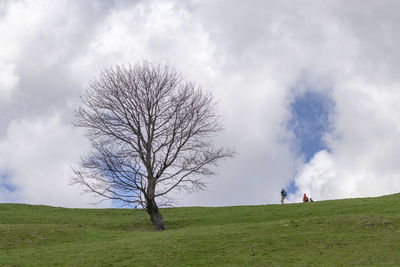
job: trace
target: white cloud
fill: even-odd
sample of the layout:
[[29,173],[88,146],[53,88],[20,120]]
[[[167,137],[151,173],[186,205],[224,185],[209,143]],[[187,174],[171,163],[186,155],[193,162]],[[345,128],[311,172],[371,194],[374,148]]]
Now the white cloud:
[[15,65],[13,64],[2,64],[0,61],[0,103],[4,101],[8,101],[10,100],[14,90],[17,88],[18,83],[19,79],[15,72]]
[[215,69],[213,59],[213,44],[209,42],[207,33],[202,29],[201,25],[193,21],[194,17],[185,9],[174,1],[141,1],[136,4],[128,6],[118,5],[102,20],[99,26],[93,33],[93,38],[89,41],[86,53],[81,54],[71,66],[71,71],[77,79],[86,85],[88,77],[95,77],[101,69],[107,66],[117,64],[130,64],[144,60],[158,61],[171,64],[181,70],[185,70],[184,74],[197,78],[207,76],[208,80],[215,75]]
[[31,120],[20,120],[11,122],[8,128],[6,138],[0,144],[0,154],[3,155],[0,161],[0,171],[6,172],[11,186],[15,188],[14,192],[7,194],[12,198],[25,203],[59,205],[69,207],[79,207],[86,206],[96,201],[88,196],[81,196],[81,188],[69,185],[72,175],[72,171],[71,167],[76,165],[81,153],[85,152],[88,147],[87,141],[82,137],[81,133],[74,129],[69,125],[63,124],[60,114],[55,113],[47,118],[43,118]]
[[[400,20],[396,12],[400,5],[398,1],[370,1],[359,3],[344,1],[294,1],[290,2],[240,1],[135,1],[115,1],[111,4],[103,1],[8,1],[0,3],[0,113],[1,167],[13,174],[8,179],[18,186],[19,201],[60,205],[85,205],[87,198],[75,195],[79,190],[67,185],[68,167],[79,159],[83,137],[73,130],[69,124],[78,101],[78,96],[89,80],[95,78],[101,68],[110,64],[131,63],[142,59],[167,61],[181,71],[187,78],[198,82],[206,89],[214,92],[227,128],[218,138],[218,143],[236,147],[238,155],[233,159],[221,164],[220,175],[210,182],[208,191],[190,195],[176,194],[180,205],[217,205],[279,203],[279,190],[295,177],[302,194],[305,190],[317,199],[383,194],[400,190],[396,177],[399,173],[399,145],[400,117],[399,102]],[[303,164],[301,158],[290,150],[293,134],[286,129],[290,101],[303,90],[326,90],[328,86],[336,105],[333,124],[335,131],[325,136],[330,152],[320,151],[309,164]],[[303,79],[313,88],[295,88],[298,81]],[[37,187],[36,180],[46,184],[48,178],[53,189]],[[52,146],[60,146],[61,155]]]
[[400,98],[400,92],[396,91],[397,85],[390,82],[379,84],[371,82],[368,76],[363,79],[354,79],[335,88],[338,113],[335,123],[336,128],[334,132],[327,134],[326,139],[328,144],[332,151],[330,153],[323,151],[317,153],[311,161],[305,165],[296,178],[296,182],[300,192],[291,199],[300,199],[300,193],[307,193],[316,199],[325,199],[373,196],[395,193],[400,191],[400,184],[398,177],[400,170],[399,162],[400,158],[400,144],[399,140],[400,132],[399,118],[400,112],[398,105]]

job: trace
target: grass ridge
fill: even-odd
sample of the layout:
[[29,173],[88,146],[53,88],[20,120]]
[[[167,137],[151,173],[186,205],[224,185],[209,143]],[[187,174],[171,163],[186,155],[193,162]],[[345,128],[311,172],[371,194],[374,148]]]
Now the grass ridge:
[[51,265],[70,266],[239,266],[247,265],[256,266],[295,266],[392,265],[400,265],[400,194],[395,194],[374,198],[360,198],[280,205],[235,206],[227,207],[187,207],[161,209],[167,224],[167,231],[154,233],[144,211],[123,209],[72,209],[22,204],[0,204],[0,266],[47,266]]

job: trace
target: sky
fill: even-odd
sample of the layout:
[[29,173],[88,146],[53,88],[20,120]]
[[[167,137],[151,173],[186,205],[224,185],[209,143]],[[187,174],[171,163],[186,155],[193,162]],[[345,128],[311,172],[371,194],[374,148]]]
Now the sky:
[[[0,202],[15,202],[70,207],[92,207],[99,199],[84,193],[79,185],[70,185],[73,167],[90,147],[83,131],[72,126],[74,111],[79,106],[79,96],[92,79],[96,79],[103,68],[120,64],[128,64],[148,60],[172,65],[188,79],[197,83],[206,91],[213,92],[226,128],[215,140],[219,145],[236,148],[237,156],[220,163],[217,176],[207,180],[207,190],[195,193],[174,192],[170,195],[178,206],[213,206],[275,204],[280,202],[280,191],[282,187],[289,189],[288,202],[300,202],[304,192],[315,200],[378,196],[400,192],[400,54],[400,2],[396,0],[336,1],[303,0],[291,1],[237,0],[137,1],[117,0],[113,1],[45,0],[22,1],[0,0]],[[113,203],[103,202],[95,207],[111,207]]]

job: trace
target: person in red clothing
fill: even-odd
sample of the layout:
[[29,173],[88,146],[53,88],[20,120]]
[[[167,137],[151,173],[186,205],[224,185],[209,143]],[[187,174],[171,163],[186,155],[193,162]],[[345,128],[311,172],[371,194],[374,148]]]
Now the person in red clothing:
[[309,200],[306,194],[304,192],[303,201],[304,202],[308,202]]

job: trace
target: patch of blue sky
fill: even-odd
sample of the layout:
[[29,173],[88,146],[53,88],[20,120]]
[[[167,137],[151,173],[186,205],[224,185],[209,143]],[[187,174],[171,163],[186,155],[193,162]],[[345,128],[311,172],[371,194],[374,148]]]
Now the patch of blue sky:
[[[134,204],[125,202],[121,200],[115,199],[113,199],[112,202],[112,207],[115,208],[138,208],[138,207],[137,203],[136,205]],[[121,192],[120,192],[121,194],[123,193]],[[128,197],[127,199],[129,199]]]
[[290,105],[291,118],[287,126],[294,134],[295,138],[294,147],[296,152],[303,156],[305,162],[309,162],[314,155],[319,151],[324,150],[329,150],[329,148],[323,140],[324,135],[333,130],[332,117],[334,109],[334,102],[328,92],[328,91],[321,92],[315,91],[307,91],[299,95],[298,95]]
[[[119,186],[117,181],[114,185],[112,189],[115,195],[109,194],[116,198],[115,199],[111,199],[111,204],[113,208],[141,208],[141,206],[136,203],[132,202],[136,200],[136,196],[138,195],[138,190],[133,188],[133,185],[130,189],[129,187],[130,181],[129,181],[118,173],[114,173],[110,171],[104,171],[104,175],[110,180],[110,182],[114,180],[119,181]],[[125,201],[121,200],[124,199]],[[120,198],[122,199],[117,199]]]
[[[322,150],[330,150],[324,141],[324,135],[332,131],[333,129],[333,122],[332,118],[334,113],[335,104],[328,90],[324,91],[316,91],[306,90],[295,97],[294,101],[290,105],[291,118],[287,125],[288,130],[293,132],[295,138],[292,146],[294,151],[297,155],[302,157],[304,162],[307,163],[313,158],[316,153]],[[287,184],[287,192],[292,193],[298,191],[294,180],[293,179],[288,186]]]
[[290,184],[285,187],[287,192],[290,193],[294,193],[299,189],[296,186],[296,184],[294,180],[291,180]]
[[8,192],[12,193],[16,191],[16,187],[14,185],[7,183],[3,183],[2,182],[1,187],[5,188]]
[[9,178],[9,174],[7,173],[1,173],[0,176],[0,187],[6,190],[11,193],[16,191],[16,187],[10,183]]
[[13,203],[17,201],[16,197],[15,199],[15,194],[12,193],[15,193],[17,191],[17,187],[11,183],[10,178],[10,174],[5,172],[6,173],[2,172],[4,173],[0,173],[0,191],[4,195],[0,196],[1,200],[9,203]]

